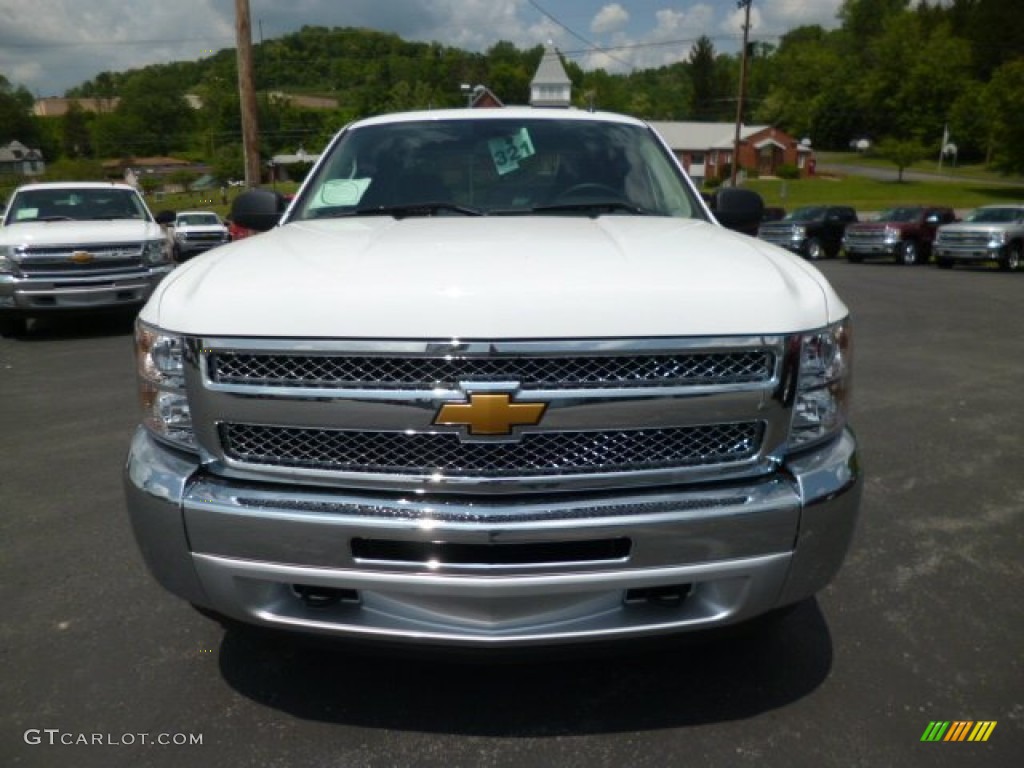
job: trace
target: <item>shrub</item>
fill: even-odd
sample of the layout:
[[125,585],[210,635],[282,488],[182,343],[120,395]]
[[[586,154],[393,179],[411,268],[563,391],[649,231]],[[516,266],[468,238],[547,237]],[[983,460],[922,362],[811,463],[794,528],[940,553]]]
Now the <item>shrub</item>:
[[795,165],[786,163],[777,167],[775,174],[778,177],[782,179],[792,180],[801,178],[799,168]]

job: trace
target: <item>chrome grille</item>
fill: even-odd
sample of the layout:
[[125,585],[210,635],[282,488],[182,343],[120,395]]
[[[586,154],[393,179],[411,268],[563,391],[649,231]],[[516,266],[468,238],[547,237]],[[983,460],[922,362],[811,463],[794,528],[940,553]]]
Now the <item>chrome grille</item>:
[[754,349],[728,352],[567,357],[462,357],[440,358],[418,357],[240,353],[227,351],[213,353],[208,356],[209,377],[214,382],[239,386],[265,386],[352,389],[411,389],[458,388],[460,382],[487,381],[514,381],[524,388],[541,389],[663,387],[709,384],[718,385],[760,383],[771,381],[775,366],[775,355],[771,350]]
[[[72,275],[95,275],[144,268],[141,245],[129,243],[126,244],[113,244],[33,248],[27,249],[20,254],[18,260],[18,269],[23,275],[42,276],[50,274],[62,276]],[[84,251],[92,255],[93,260],[83,263],[74,263],[71,256],[78,251]]]
[[760,421],[742,423],[658,429],[542,433],[528,433],[518,443],[463,442],[453,433],[395,433],[299,428],[227,423],[220,426],[221,441],[227,457],[243,463],[356,473],[413,475],[426,477],[435,473],[451,477],[535,477],[587,473],[606,473],[695,467],[742,462],[758,455],[765,426]]
[[860,232],[847,230],[846,235],[847,243],[860,245],[883,244],[886,240],[886,233],[881,230]]
[[979,232],[974,232],[967,231],[963,232],[940,232],[936,240],[943,245],[956,245],[984,247],[987,246],[991,239],[991,234],[985,231]]

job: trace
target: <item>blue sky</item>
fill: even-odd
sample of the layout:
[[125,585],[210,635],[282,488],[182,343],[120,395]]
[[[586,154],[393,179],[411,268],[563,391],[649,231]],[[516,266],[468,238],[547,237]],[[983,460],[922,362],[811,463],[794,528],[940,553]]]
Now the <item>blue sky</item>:
[[[306,25],[366,27],[399,34],[406,39],[434,41],[471,50],[485,50],[499,40],[508,40],[523,48],[550,41],[585,69],[601,67],[615,72],[662,65],[687,58],[694,39],[707,34],[720,52],[736,51],[741,34],[742,12],[734,0],[620,0],[614,3],[597,0],[286,0],[250,0],[254,40],[276,38]],[[234,46],[234,0],[81,0],[0,0],[0,73],[13,84],[25,86],[37,96],[56,96],[104,71],[117,71],[170,61],[198,59],[220,49]],[[773,42],[787,31],[802,24],[819,24],[828,28],[837,26],[836,12],[842,0],[752,0],[751,38]]]

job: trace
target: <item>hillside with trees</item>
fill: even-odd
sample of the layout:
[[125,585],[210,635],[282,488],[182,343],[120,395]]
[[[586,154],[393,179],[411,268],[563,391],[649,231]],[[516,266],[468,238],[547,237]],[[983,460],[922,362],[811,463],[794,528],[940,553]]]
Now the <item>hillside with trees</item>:
[[[962,162],[983,162],[1009,172],[1024,172],[1024,13],[1004,0],[924,0],[845,0],[836,30],[810,25],[793,29],[775,42],[751,42],[745,122],[771,123],[824,149],[847,149],[854,140],[918,146],[922,152],[937,155],[947,127]],[[507,104],[527,104],[530,82],[542,54],[541,45],[524,50],[502,40],[480,54],[434,43],[412,42],[371,29],[306,27],[294,33],[253,46],[262,153],[318,151],[338,128],[353,118],[402,109],[453,107],[467,103],[461,84],[485,84]],[[234,49],[226,49],[200,61],[171,63],[122,72],[105,72],[67,92],[67,97],[119,99],[117,110],[100,115],[73,108],[61,118],[32,117],[30,93],[0,74],[0,145],[14,139],[41,149],[49,162],[92,169],[103,159],[171,154],[209,163],[221,178],[241,176],[241,131]],[[709,37],[700,37],[678,64],[624,74],[583,70],[568,56],[565,61],[577,106],[623,112],[654,120],[734,121],[741,57],[718,53]],[[302,109],[282,94],[330,97],[339,105],[333,109]]]

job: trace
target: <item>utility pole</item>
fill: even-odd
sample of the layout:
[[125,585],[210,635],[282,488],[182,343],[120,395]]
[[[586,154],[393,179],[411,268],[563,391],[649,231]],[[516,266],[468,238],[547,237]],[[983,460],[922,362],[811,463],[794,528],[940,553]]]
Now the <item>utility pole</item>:
[[743,38],[739,90],[733,152],[733,161],[731,167],[731,186],[735,188],[739,163],[740,142],[742,121],[746,92],[747,69],[748,63],[748,41],[750,25],[750,11],[753,0],[738,0],[737,8],[745,8],[745,18],[743,26]]
[[237,62],[246,188],[258,186],[261,177],[259,143],[258,116],[254,83],[251,32],[251,20],[249,0],[235,0],[236,16],[236,32]]

